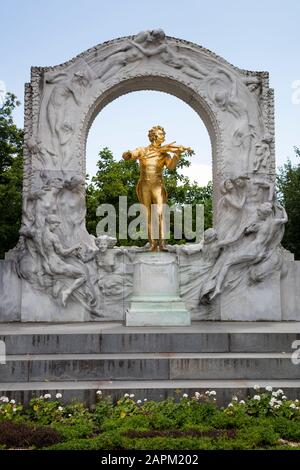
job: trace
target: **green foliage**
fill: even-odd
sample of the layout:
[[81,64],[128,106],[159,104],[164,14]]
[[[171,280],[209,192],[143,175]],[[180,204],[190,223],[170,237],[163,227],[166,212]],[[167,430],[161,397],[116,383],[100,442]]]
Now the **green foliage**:
[[[109,203],[115,207],[117,216],[117,229],[119,222],[119,196],[127,196],[127,203],[128,207],[137,202],[136,188],[139,177],[139,164],[135,161],[130,160],[126,161],[122,159],[119,161],[114,160],[114,156],[108,148],[104,148],[99,153],[99,159],[97,164],[98,170],[96,175],[92,178],[91,183],[87,185],[86,193],[87,197],[87,213],[86,222],[88,231],[95,235],[97,223],[96,210],[99,205]],[[176,204],[182,207],[185,204],[193,204],[193,218],[195,221],[195,208],[196,204],[204,204],[205,228],[212,226],[212,184],[210,183],[205,187],[200,187],[194,182],[192,184],[188,178],[180,174],[180,169],[190,165],[189,153],[188,152],[182,156],[176,169],[171,171],[164,169],[165,183],[168,196],[168,202],[170,206]],[[128,244],[143,245],[146,241],[138,240],[122,240],[122,245]],[[171,222],[171,234],[172,232],[172,226],[173,222]],[[170,243],[174,242],[172,237]]]
[[[293,165],[289,159],[279,170],[277,181],[278,197],[281,203],[285,206],[289,219],[286,225],[285,234],[283,240],[283,246],[294,254],[296,259],[300,260],[300,163]],[[300,148],[295,148],[295,155],[300,158]]]
[[[0,416],[5,417],[0,423],[4,423],[1,443],[17,442],[17,438],[24,448],[32,446],[60,450],[105,450],[128,449],[162,450],[225,449],[271,449],[300,447],[300,408],[298,400],[289,400],[281,390],[274,391],[270,388],[260,391],[257,386],[254,394],[243,401],[234,396],[226,409],[216,406],[215,391],[208,391],[204,394],[196,393],[193,397],[183,396],[158,402],[143,400],[135,400],[134,395],[126,394],[115,403],[108,397],[103,396],[101,391],[97,391],[97,403],[89,410],[82,403],[60,404],[61,396],[53,400],[49,395],[31,400],[28,409],[17,403],[10,403],[7,397],[0,397]],[[36,434],[27,442],[23,430],[28,426]],[[37,435],[34,429],[41,430],[40,437],[37,441]]]
[[0,212],[1,216],[0,235],[0,258],[4,257],[5,252],[16,245],[19,234],[18,234],[21,221],[22,195],[23,153],[22,155],[23,137],[23,131],[16,126],[13,122],[13,110],[20,104],[13,94],[7,93],[5,102],[0,109]]

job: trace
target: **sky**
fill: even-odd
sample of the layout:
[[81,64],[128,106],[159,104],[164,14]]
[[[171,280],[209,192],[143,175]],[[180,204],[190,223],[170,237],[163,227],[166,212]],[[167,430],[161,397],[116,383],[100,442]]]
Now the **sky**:
[[[300,38],[299,34],[300,12],[300,0],[247,0],[152,0],[148,2],[140,0],[15,0],[11,2],[0,0],[0,19],[1,29],[0,52],[0,85],[4,83],[7,90],[17,95],[22,104],[15,113],[15,122],[23,127],[23,103],[24,83],[30,80],[30,66],[50,66],[62,63],[89,48],[108,40],[137,33],[143,30],[161,28],[169,35],[194,42],[211,50],[236,66],[249,70],[266,71],[270,72],[270,84],[275,90],[276,157],[278,165],[282,165],[289,156],[295,163],[293,146],[300,146]],[[161,92],[132,92],[121,97],[109,104],[99,113],[90,131],[87,144],[87,171],[92,176],[96,171],[97,155],[100,149],[106,146],[110,148],[118,160],[124,150],[147,144],[147,130],[158,123],[166,128],[168,142],[174,140],[195,150],[187,175],[204,185],[211,179],[211,149],[207,131],[199,116],[187,105],[174,97]]]

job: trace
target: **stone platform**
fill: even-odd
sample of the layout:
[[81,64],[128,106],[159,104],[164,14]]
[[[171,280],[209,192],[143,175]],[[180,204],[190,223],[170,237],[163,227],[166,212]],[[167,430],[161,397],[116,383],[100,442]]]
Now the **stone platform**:
[[120,322],[97,324],[19,324],[1,324],[0,337],[6,344],[6,364],[0,364],[0,394],[26,402],[33,396],[48,392],[62,392],[65,402],[75,398],[90,404],[94,403],[97,389],[116,398],[125,393],[135,393],[136,398],[160,399],[215,388],[220,404],[226,404],[234,393],[244,398],[255,384],[263,386],[270,385],[284,389],[290,398],[300,398],[300,365],[292,364],[293,342],[300,339],[300,322],[251,323],[247,322],[194,322],[191,327],[124,327]]

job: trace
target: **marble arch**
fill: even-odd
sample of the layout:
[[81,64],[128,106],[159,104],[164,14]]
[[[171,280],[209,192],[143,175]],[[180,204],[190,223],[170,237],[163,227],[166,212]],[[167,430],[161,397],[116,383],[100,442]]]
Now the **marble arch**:
[[[298,320],[300,262],[293,261],[293,255],[281,248],[281,241],[288,216],[276,200],[274,190],[275,174],[274,100],[268,73],[243,70],[236,67],[207,49],[187,41],[167,36],[160,29],[106,42],[89,49],[67,62],[53,67],[31,67],[31,80],[25,87],[23,214],[19,243],[0,263],[0,321],[47,321],[51,322],[123,320],[133,295],[133,279],[124,268],[131,254],[122,247],[114,247],[113,239],[90,236],[85,227],[85,149],[88,132],[95,117],[105,105],[123,94],[139,90],[156,90],[172,94],[189,104],[203,120],[211,139],[213,158],[214,208],[214,229],[210,229],[198,252],[183,252],[172,255],[180,273],[178,289],[193,319],[236,320]],[[99,249],[104,242],[106,250]]]
[[199,114],[206,126],[211,140],[213,159],[213,172],[215,204],[219,197],[220,183],[226,178],[251,175],[255,169],[257,146],[266,140],[268,156],[264,166],[260,165],[257,171],[272,180],[275,172],[273,92],[268,83],[268,73],[245,71],[233,66],[207,49],[187,41],[165,36],[161,30],[142,32],[136,35],[106,42],[84,52],[67,62],[53,67],[32,67],[31,72],[31,82],[25,87],[25,166],[24,193],[39,185],[39,171],[50,173],[62,171],[84,176],[85,168],[85,146],[88,130],[93,120],[105,105],[123,94],[133,91],[150,89],[170,93],[186,102]]

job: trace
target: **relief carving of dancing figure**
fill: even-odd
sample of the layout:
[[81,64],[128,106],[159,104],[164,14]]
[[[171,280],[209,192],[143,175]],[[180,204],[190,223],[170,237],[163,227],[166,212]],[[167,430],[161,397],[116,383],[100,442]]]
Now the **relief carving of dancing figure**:
[[72,256],[75,256],[79,254],[81,248],[79,244],[69,248],[64,248],[61,243],[59,238],[56,233],[61,223],[60,219],[54,215],[48,215],[45,220],[45,226],[41,241],[42,267],[45,273],[51,276],[60,277],[64,279],[71,280],[71,285],[67,288],[63,289],[61,295],[62,304],[65,306],[70,295],[87,281],[87,277],[83,270],[66,260]]
[[[253,266],[256,270],[258,265],[265,262],[269,274],[271,272],[269,260],[280,244],[284,231],[284,226],[288,219],[285,209],[277,203],[266,202],[260,205],[257,210],[257,217],[254,223],[250,224],[245,230],[243,235],[239,239],[231,241],[234,246],[234,250],[225,250],[222,254],[213,268],[206,284],[200,293],[200,301],[207,300],[211,300],[222,292],[229,270],[234,267],[240,265],[251,269]],[[254,276],[249,273],[252,280],[259,281],[264,280],[264,269],[260,269],[259,276]],[[273,267],[278,269],[279,265],[277,258]]]
[[[123,68],[127,67],[131,64],[137,64],[144,58],[150,58],[158,55],[163,63],[173,68],[182,70],[186,74],[197,79],[202,79],[207,73],[197,62],[185,55],[181,55],[174,51],[166,42],[166,35],[162,29],[148,31],[143,31],[136,35],[133,40],[128,40],[125,45],[115,49],[109,54],[100,60],[100,69],[98,73],[98,77],[103,82],[114,76]],[[99,70],[99,65],[96,66]]]
[[[255,126],[252,124],[247,107],[239,97],[238,82],[236,78],[225,70],[217,68],[207,77],[207,90],[210,98],[222,111],[227,112],[233,116],[238,122],[235,126],[232,137],[232,145],[238,148],[241,155],[246,155],[247,161],[247,169],[252,144],[252,140],[255,136]],[[242,82],[248,83],[249,78],[245,78]],[[256,76],[251,79],[256,81]]]
[[253,169],[253,172],[257,172],[262,168],[265,172],[268,168],[271,154],[270,149],[270,145],[273,139],[270,135],[265,135],[262,139],[255,144],[255,157]]
[[51,139],[51,143],[47,150],[52,157],[53,161],[56,163],[59,157],[63,157],[68,144],[73,136],[75,131],[74,114],[74,107],[81,107],[81,99],[86,90],[91,85],[91,72],[88,70],[81,70],[71,74],[67,73],[57,73],[54,75],[47,74],[45,81],[47,85],[54,85],[51,91],[46,106],[46,117],[49,128]]
[[178,54],[178,49],[174,50],[166,41],[166,37],[164,31],[160,29],[154,31],[154,47],[144,47],[136,41],[131,41],[131,44],[135,46],[144,56],[149,57],[159,55],[159,57],[163,63],[169,66],[180,70],[184,73],[193,78],[202,79],[206,76],[208,72],[200,65],[194,60],[189,57],[187,53],[183,54]]
[[128,40],[126,44],[113,50],[113,51],[99,60],[97,60],[97,64],[95,64],[95,69],[98,77],[103,83],[115,75],[121,70],[131,64],[135,65],[139,62],[146,56],[144,52],[146,50],[149,57],[157,54],[163,50],[161,46],[149,48],[149,45],[156,45],[161,35],[161,30],[154,30],[150,31],[144,31],[137,34],[133,40]]
[[247,182],[249,178],[241,176],[234,179],[229,178],[224,181],[221,187],[222,198],[221,197],[217,207],[218,233],[220,239],[225,240],[234,236],[240,228],[242,220],[243,214],[242,210],[245,204],[247,193]]

